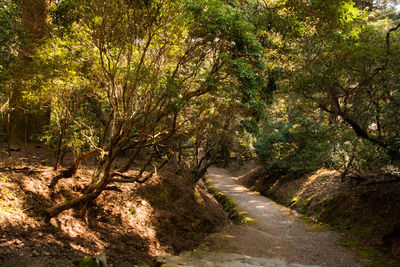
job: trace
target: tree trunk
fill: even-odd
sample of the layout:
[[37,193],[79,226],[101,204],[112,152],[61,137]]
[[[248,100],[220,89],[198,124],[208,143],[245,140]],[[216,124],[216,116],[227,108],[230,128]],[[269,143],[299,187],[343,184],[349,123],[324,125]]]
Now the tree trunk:
[[[46,210],[46,217],[51,218],[56,216],[60,213],[64,211],[75,207],[78,211],[79,216],[83,219],[85,219],[89,202],[95,200],[101,193],[106,186],[110,183],[109,174],[111,165],[111,161],[112,155],[108,155],[108,157],[106,160],[100,159],[92,176],[92,180],[90,185],[89,185],[81,196],[71,200],[66,201]],[[70,169],[76,171],[81,161],[99,152],[99,150],[95,149],[81,155],[75,163]],[[101,175],[103,176],[99,179]],[[102,163],[105,162],[105,164]]]
[[48,124],[50,118],[43,119],[50,112],[44,111],[43,106],[37,109],[36,112],[26,112],[25,108],[26,104],[23,99],[22,92],[24,86],[22,82],[26,77],[27,71],[30,71],[28,66],[32,61],[32,57],[34,54],[37,47],[41,45],[50,32],[49,21],[49,15],[48,8],[51,1],[43,0],[13,0],[18,5],[21,12],[20,15],[22,27],[27,35],[28,42],[20,47],[18,56],[22,64],[19,69],[15,71],[19,76],[13,77],[12,88],[12,96],[9,103],[10,111],[9,135],[12,142],[28,142],[33,131],[37,133],[41,133],[41,126]]
[[196,184],[206,173],[208,168],[216,162],[215,160],[210,160],[212,161],[206,162],[204,166],[197,170],[196,174],[195,175],[195,179],[194,184]]
[[61,123],[61,128],[59,136],[59,141],[58,139],[55,155],[56,153],[56,160],[54,168],[55,172],[57,170],[60,163],[60,158],[62,143],[62,141],[64,137],[66,130],[66,119],[63,119]]
[[92,201],[98,197],[102,191],[102,188],[99,188],[99,189],[90,193],[83,194],[82,196],[76,198],[62,203],[50,208],[46,210],[46,217],[49,219],[56,216],[62,212],[69,209],[77,207],[83,203],[90,201]]

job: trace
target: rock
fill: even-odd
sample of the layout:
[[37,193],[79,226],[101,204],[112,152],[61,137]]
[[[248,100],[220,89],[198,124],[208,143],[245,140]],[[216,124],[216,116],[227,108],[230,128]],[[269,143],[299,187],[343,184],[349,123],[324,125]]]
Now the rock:
[[105,254],[101,254],[93,257],[79,258],[74,260],[73,263],[75,266],[82,267],[107,267],[106,256]]

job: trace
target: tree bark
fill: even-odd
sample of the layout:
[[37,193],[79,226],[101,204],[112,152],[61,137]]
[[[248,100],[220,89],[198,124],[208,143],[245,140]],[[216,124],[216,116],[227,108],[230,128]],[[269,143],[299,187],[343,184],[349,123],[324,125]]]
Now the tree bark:
[[84,194],[81,196],[76,198],[69,201],[66,201],[60,204],[50,208],[46,210],[46,217],[49,219],[56,216],[62,212],[69,209],[74,208],[81,204],[82,203],[90,201],[95,199],[99,196],[102,191],[102,188],[99,188],[99,189],[89,193]]

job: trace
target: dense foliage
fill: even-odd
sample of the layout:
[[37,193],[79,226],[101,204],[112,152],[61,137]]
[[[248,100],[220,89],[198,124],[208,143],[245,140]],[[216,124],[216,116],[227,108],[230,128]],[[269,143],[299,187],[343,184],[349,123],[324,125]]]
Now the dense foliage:
[[[76,163],[60,173],[62,178],[74,175],[81,162],[91,157],[97,158],[92,180],[81,197],[61,203],[47,211],[49,216],[54,216],[66,209],[75,207],[85,214],[87,204],[111,184],[122,183],[144,183],[170,160],[179,166],[184,161],[189,162],[198,180],[211,164],[221,160],[228,166],[234,153],[239,160],[256,153],[261,163],[271,172],[298,176],[324,166],[344,170],[353,169],[359,171],[374,169],[397,171],[400,155],[400,109],[398,19],[395,9],[377,7],[369,1],[322,0],[308,1],[279,0],[275,1],[204,0],[125,0],[4,1],[0,8],[0,88],[2,137],[9,145],[15,142],[43,142],[55,148],[55,170],[62,162],[64,152],[73,151]],[[140,166],[139,172],[127,174],[134,163]],[[117,157],[126,160],[121,166],[114,163]]]
[[[350,1],[314,1],[310,3],[300,3],[293,1],[287,1],[279,7],[283,15],[278,18],[273,31],[276,44],[270,55],[279,71],[278,86],[273,103],[269,108],[266,130],[257,141],[256,148],[257,153],[268,170],[286,174],[300,175],[324,166],[336,168],[345,172],[349,170],[360,172],[369,170],[398,171],[399,161],[399,117],[400,107],[398,99],[399,90],[398,63],[400,53],[398,38],[399,18],[394,9],[359,9]],[[292,29],[287,29],[286,19],[291,21]]]

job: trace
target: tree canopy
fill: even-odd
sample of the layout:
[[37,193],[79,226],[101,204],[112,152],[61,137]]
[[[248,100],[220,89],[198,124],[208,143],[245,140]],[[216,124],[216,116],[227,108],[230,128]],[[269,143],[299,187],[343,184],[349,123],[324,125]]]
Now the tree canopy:
[[[32,141],[45,143],[55,148],[55,169],[62,163],[63,152],[72,151],[76,160],[71,167],[60,172],[60,177],[73,177],[81,162],[91,157],[96,159],[91,182],[80,197],[60,203],[46,211],[50,218],[68,208],[78,208],[84,216],[87,204],[110,185],[120,183],[144,183],[168,162],[189,162],[198,180],[211,164],[221,161],[228,166],[234,153],[238,159],[256,154],[261,164],[273,173],[299,175],[325,166],[339,169],[363,171],[375,168],[386,171],[398,171],[400,156],[400,137],[399,34],[400,22],[396,6],[368,1],[328,0],[299,1],[291,0],[262,1],[258,0],[140,0],[92,1],[63,0],[59,1],[3,1],[0,10],[0,88],[2,137],[7,143]],[[133,175],[130,171],[132,164],[140,164],[139,170]],[[115,165],[116,158],[124,158],[123,165]]]

